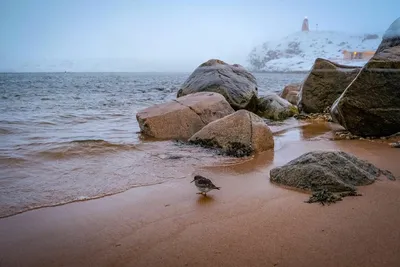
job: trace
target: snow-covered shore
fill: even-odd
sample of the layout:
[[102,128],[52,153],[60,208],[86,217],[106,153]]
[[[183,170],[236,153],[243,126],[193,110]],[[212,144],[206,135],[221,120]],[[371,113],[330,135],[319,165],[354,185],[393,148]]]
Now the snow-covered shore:
[[363,34],[357,35],[331,31],[311,31],[309,32],[297,32],[277,41],[266,42],[254,48],[249,55],[249,69],[255,72],[305,72],[310,70],[316,58],[324,58],[344,65],[363,66],[368,60],[343,60],[343,50],[354,51],[375,51],[379,45],[382,39],[382,34]]

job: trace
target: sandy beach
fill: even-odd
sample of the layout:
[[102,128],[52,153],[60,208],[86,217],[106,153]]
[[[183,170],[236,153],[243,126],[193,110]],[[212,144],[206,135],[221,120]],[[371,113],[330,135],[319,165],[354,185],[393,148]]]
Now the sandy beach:
[[362,197],[347,197],[343,201],[327,206],[303,203],[308,199],[308,194],[276,186],[269,182],[269,170],[275,166],[280,166],[308,151],[317,150],[342,150],[367,160],[379,167],[393,172],[396,177],[400,177],[400,150],[389,147],[387,140],[351,140],[331,141],[333,125],[321,124],[283,129],[274,128],[277,149],[260,154],[240,164],[216,166],[205,166],[195,171],[212,179],[222,190],[210,192],[208,198],[197,195],[190,176],[186,178],[151,186],[135,188],[122,193],[94,200],[35,210],[0,219],[0,266],[327,266],[400,266],[400,230],[400,185],[400,181],[379,180],[371,185],[359,188]]

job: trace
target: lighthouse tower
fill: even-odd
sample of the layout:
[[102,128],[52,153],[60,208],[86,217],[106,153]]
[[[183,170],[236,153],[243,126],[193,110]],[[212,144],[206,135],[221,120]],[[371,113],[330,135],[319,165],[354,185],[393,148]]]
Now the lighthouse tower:
[[308,32],[309,30],[309,24],[308,19],[306,16],[303,21],[302,27],[302,31]]

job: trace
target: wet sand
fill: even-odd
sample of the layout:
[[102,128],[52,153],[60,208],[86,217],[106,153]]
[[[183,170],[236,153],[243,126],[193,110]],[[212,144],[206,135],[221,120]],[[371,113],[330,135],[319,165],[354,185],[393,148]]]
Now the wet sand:
[[207,199],[198,195],[189,177],[157,185],[131,189],[123,193],[99,199],[30,211],[0,220],[0,266],[309,266],[400,266],[400,181],[377,180],[374,184],[358,188],[363,196],[346,198],[341,202],[327,206],[303,203],[308,199],[308,194],[275,186],[269,182],[269,169],[285,163],[308,151],[317,150],[344,150],[373,163],[378,167],[392,171],[400,179],[400,149],[389,148],[387,140],[368,141],[364,140],[330,141],[335,125],[313,124],[296,128],[276,130],[276,149],[261,154],[239,164],[227,164],[197,168],[196,172],[212,178],[216,185],[221,186],[221,191],[212,191]]

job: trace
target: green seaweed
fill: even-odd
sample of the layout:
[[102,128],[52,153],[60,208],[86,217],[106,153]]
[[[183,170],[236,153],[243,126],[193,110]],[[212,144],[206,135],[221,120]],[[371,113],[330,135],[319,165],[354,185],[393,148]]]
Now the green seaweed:
[[290,108],[289,109],[291,113],[291,117],[292,116],[296,114],[299,114],[299,111],[297,106],[292,105],[288,107]]

